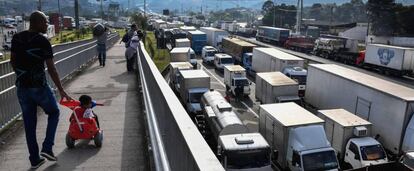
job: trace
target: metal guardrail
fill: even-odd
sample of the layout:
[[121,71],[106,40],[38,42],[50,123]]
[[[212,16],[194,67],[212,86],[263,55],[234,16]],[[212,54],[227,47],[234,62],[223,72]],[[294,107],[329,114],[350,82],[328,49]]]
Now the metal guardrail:
[[138,49],[138,59],[137,66],[144,99],[145,109],[150,137],[150,141],[152,152],[152,157],[154,160],[153,166],[158,171],[166,171],[170,170],[177,171],[190,170],[194,171],[199,170],[205,171],[220,170],[224,169],[196,127],[172,90],[168,85],[148,54],[145,49],[142,42]]
[[[54,52],[58,47],[58,52],[54,53],[55,64],[61,80],[67,79],[67,77],[81,68],[94,58],[96,55],[96,40],[91,40],[81,41],[67,44],[54,46]],[[17,119],[21,115],[21,111],[16,94],[16,88],[14,84],[15,80],[15,75],[9,61],[4,62],[0,63],[0,134],[8,126]],[[119,40],[119,34],[110,35],[107,41],[108,47],[110,47]],[[47,73],[47,78],[49,83],[51,83],[50,86],[54,88],[55,86],[49,75]]]

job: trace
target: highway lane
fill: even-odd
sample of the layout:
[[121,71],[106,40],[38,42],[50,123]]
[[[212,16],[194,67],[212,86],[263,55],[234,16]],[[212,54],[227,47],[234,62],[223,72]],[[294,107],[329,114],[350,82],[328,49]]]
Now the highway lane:
[[313,55],[294,51],[275,46],[267,43],[265,43],[258,41],[254,38],[247,38],[239,36],[236,36],[239,38],[257,45],[265,47],[271,47],[302,58],[309,61],[309,63],[319,63],[330,64],[334,64],[346,67],[366,74],[379,78],[393,82],[407,87],[414,88],[414,78],[408,77],[409,76],[400,77],[396,77],[379,74],[379,73],[375,71],[357,67],[338,62],[320,57]]

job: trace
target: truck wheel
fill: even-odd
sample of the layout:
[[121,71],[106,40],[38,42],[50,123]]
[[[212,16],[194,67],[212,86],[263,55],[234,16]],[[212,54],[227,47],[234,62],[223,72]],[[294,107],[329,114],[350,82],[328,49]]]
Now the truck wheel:
[[75,146],[75,140],[70,137],[69,133],[67,133],[66,136],[66,144],[68,148],[74,148]]
[[343,168],[341,169],[352,169],[352,165],[348,163],[345,162]]

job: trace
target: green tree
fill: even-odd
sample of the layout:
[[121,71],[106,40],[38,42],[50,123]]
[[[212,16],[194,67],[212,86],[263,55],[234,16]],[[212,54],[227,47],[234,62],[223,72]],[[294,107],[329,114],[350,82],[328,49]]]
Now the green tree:
[[143,29],[147,29],[147,18],[141,13],[136,12],[131,15],[130,20],[131,23],[135,23],[138,27],[138,28]]
[[283,3],[281,5],[277,5],[270,10],[266,13],[265,13],[262,21],[264,25],[271,26],[273,26],[273,22],[274,22],[276,27],[291,28],[293,28],[296,23],[296,7],[292,5],[287,5]]
[[272,12],[273,6],[274,8],[274,4],[271,0],[267,0],[266,3],[265,1],[262,7],[262,14],[264,15],[270,12]]
[[395,0],[368,0],[367,8],[368,12],[369,20],[371,24],[371,30],[374,35],[385,36],[389,36],[393,35],[395,26],[396,26],[396,15],[394,10],[395,10],[396,5],[394,1]]

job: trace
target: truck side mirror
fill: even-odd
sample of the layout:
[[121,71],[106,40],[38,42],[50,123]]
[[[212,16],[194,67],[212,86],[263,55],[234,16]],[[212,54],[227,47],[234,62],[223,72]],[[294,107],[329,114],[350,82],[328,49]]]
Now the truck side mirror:
[[274,150],[273,153],[273,157],[276,161],[278,158],[278,150]]

